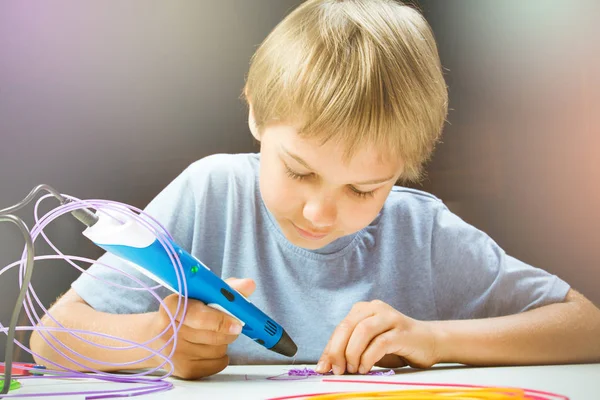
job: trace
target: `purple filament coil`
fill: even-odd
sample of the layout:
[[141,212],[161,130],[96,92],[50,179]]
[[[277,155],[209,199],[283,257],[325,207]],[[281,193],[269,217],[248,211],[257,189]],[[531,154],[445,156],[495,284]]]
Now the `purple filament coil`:
[[[286,373],[279,375],[267,378],[271,380],[298,380],[305,379],[312,376],[326,376],[333,375],[332,371],[323,374],[319,373],[312,369],[306,367],[301,369],[291,369]],[[364,375],[378,376],[395,375],[395,371],[390,369],[388,370],[380,370],[370,371]]]

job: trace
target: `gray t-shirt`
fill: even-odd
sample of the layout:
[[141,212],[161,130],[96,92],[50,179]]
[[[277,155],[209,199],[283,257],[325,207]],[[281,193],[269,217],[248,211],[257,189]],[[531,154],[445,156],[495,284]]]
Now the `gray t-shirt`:
[[[356,302],[380,299],[406,315],[419,320],[443,320],[491,317],[512,314],[563,300],[569,289],[569,285],[557,277],[507,255],[490,237],[457,217],[436,197],[420,191],[394,186],[379,215],[371,224],[355,234],[343,237],[318,250],[307,250],[293,245],[286,239],[262,201],[258,181],[260,157],[256,154],[219,155],[207,157],[192,164],[151,202],[146,210],[167,228],[177,242],[222,277],[253,278],[258,285],[251,301],[284,327],[299,348],[295,362],[312,363],[317,361],[334,329]],[[158,310],[158,302],[146,292],[119,289],[82,274],[71,286],[94,309],[112,313],[140,313]],[[265,349],[242,335],[228,348],[232,364],[289,363],[290,359]],[[131,281],[120,274],[95,264],[89,271],[98,277],[131,286]],[[124,269],[152,285],[149,280],[114,256],[106,253],[101,262]],[[158,291],[164,297],[171,293],[164,288]]]

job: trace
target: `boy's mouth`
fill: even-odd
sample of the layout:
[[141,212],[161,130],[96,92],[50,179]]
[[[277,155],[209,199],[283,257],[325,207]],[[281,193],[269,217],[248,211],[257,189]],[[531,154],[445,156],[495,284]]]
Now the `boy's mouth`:
[[300,235],[304,238],[311,240],[320,240],[327,236],[330,232],[322,233],[314,232],[303,229],[299,227],[295,224],[292,221],[292,224],[296,229]]

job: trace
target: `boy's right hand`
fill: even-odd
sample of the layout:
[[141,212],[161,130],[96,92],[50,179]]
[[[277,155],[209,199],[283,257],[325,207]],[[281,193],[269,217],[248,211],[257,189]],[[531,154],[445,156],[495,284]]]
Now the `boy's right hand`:
[[[242,327],[236,319],[197,300],[188,299],[186,314],[178,332],[176,349],[171,358],[174,365],[173,375],[183,379],[196,379],[215,374],[221,371],[228,365],[227,347],[240,335]],[[255,288],[254,280],[230,278],[227,283],[246,297],[250,296]],[[170,325],[170,320],[165,310],[161,307],[156,316],[152,329],[153,338]],[[181,308],[179,315],[175,315],[178,299],[178,294],[172,294],[164,299],[165,304],[177,322],[181,320]],[[169,328],[165,334],[153,342],[152,347],[158,349],[173,336],[173,329]],[[172,351],[173,341],[160,353],[167,355]],[[161,363],[165,360],[159,356],[155,358]]]

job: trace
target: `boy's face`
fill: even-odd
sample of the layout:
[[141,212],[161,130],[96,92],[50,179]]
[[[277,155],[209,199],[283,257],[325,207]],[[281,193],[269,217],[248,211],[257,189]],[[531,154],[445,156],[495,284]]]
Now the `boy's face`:
[[[379,213],[392,187],[402,172],[403,163],[398,160],[383,160],[375,150],[367,148],[361,149],[347,162],[343,162],[343,147],[331,142],[321,145],[317,141],[300,137],[293,126],[281,124],[267,126],[260,135],[261,148],[260,187],[264,203],[276,219],[283,233],[292,244],[308,249],[318,249],[343,236],[357,232],[371,223]],[[254,128],[253,133],[258,136]]]

